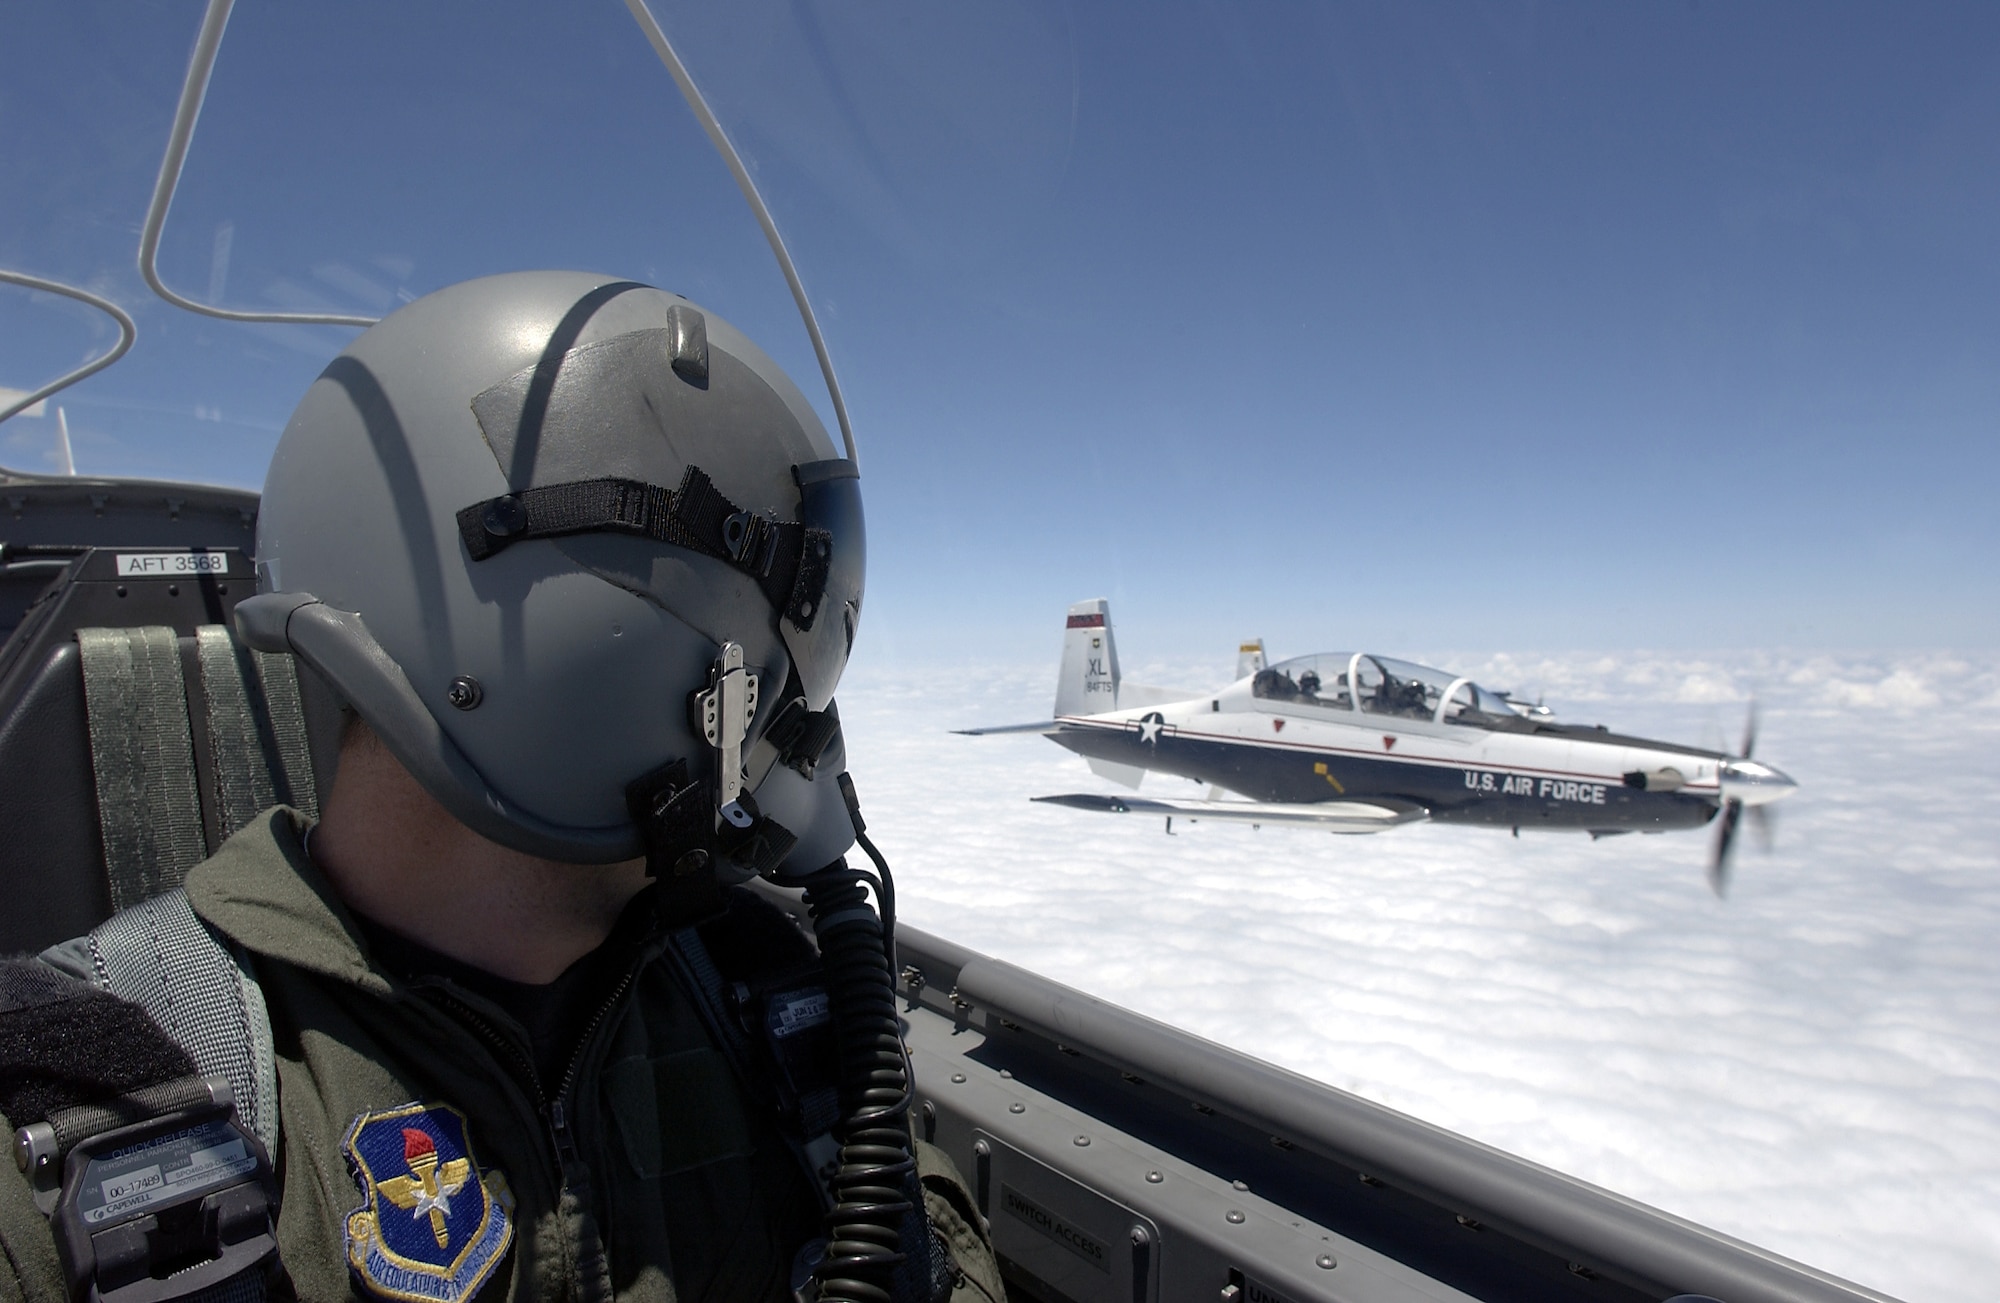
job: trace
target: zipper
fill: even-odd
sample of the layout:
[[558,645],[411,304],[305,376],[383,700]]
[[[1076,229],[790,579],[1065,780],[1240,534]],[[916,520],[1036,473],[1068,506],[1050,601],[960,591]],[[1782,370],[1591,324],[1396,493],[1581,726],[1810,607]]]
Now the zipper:
[[425,983],[417,988],[449,1010],[461,1024],[471,1030],[513,1068],[517,1083],[523,1085],[532,1097],[538,1113],[547,1114],[548,1101],[530,1057],[522,1052],[516,1043],[496,1029],[477,1011],[460,999],[446,986]]
[[[556,1150],[558,1169],[563,1188],[583,1208],[589,1208],[588,1191],[575,1189],[571,1174],[582,1167],[565,1111],[565,1101],[573,1098],[574,1087],[582,1065],[603,1022],[622,999],[634,981],[639,965],[633,964],[585,1026],[555,1094],[547,1105],[547,1118]],[[607,1250],[600,1232],[594,1231],[578,1242],[575,1272],[581,1299],[610,1303],[613,1293]],[[587,1217],[583,1225],[587,1231],[593,1223]]]
[[586,1025],[554,1097],[547,1101],[545,1108],[557,1154],[559,1167],[565,1188],[569,1186],[569,1169],[578,1159],[563,1103],[570,1098],[583,1061],[600,1026],[622,999],[635,980],[638,969],[636,963],[623,977]]
[[[484,1015],[456,996],[446,983],[420,987],[510,1065],[518,1082],[525,1087],[546,1126],[554,1155],[560,1195],[572,1197],[581,1208],[589,1208],[589,1190],[579,1188],[575,1175],[583,1167],[564,1102],[571,1099],[584,1060],[599,1029],[632,986],[645,959],[636,960],[587,1023],[553,1097],[544,1088],[530,1055],[523,1052],[516,1039],[503,1034]],[[572,1248],[571,1270],[585,1298],[610,1297],[608,1267],[602,1242],[592,1244],[576,1243]]]
[[595,1033],[633,984],[638,970],[637,964],[627,972],[586,1025],[554,1097],[547,1093],[529,1056],[523,1053],[513,1038],[504,1035],[481,1014],[441,984],[422,988],[512,1066],[518,1082],[527,1088],[538,1114],[546,1121],[556,1158],[560,1184],[566,1190],[571,1190],[571,1169],[579,1162],[564,1103],[570,1096]]

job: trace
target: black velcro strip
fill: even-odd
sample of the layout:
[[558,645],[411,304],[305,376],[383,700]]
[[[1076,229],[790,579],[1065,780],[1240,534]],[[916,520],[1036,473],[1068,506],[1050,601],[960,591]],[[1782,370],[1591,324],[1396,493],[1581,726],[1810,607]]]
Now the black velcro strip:
[[99,1103],[135,1090],[196,1073],[194,1061],[138,1006],[57,975],[33,960],[0,960],[0,1112],[16,1127],[45,1119],[51,1111]]
[[[724,542],[724,525],[739,510],[717,490],[708,476],[696,466],[688,466],[670,512],[675,525],[686,542],[682,544],[722,559],[731,559]],[[665,541],[681,541],[668,537]]]
[[614,532],[644,536],[710,551],[677,523],[676,495],[661,487],[634,480],[608,478],[549,486],[491,499],[460,510],[456,517],[462,541],[474,561],[484,560],[518,541],[593,532]]
[[525,510],[526,522],[519,537],[547,537],[596,530],[642,534],[649,533],[649,524],[664,509],[668,496],[665,491],[639,481],[609,479],[552,486],[515,495]]

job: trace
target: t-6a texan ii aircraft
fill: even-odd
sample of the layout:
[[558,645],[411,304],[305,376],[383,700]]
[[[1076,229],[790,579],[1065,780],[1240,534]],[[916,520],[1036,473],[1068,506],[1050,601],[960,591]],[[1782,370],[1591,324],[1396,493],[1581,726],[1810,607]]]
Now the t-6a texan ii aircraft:
[[1207,800],[1076,793],[1035,798],[1076,808],[1117,813],[1145,813],[1184,818],[1315,826],[1336,832],[1374,832],[1417,820],[1521,829],[1571,829],[1603,835],[1700,827],[1721,815],[1710,868],[1710,883],[1721,893],[1737,826],[1746,808],[1759,820],[1797,785],[1781,771],[1754,759],[1754,716],[1739,755],[1614,733],[1603,726],[1566,725],[1461,676],[1366,652],[1315,653],[1266,666],[1261,641],[1242,645],[1235,682],[1215,693],[1192,697],[1121,682],[1107,601],[1095,598],[1070,606],[1053,720],[966,733],[1041,732],[1086,759],[1095,773],[1135,789],[1147,771],[1161,771],[1210,784]]

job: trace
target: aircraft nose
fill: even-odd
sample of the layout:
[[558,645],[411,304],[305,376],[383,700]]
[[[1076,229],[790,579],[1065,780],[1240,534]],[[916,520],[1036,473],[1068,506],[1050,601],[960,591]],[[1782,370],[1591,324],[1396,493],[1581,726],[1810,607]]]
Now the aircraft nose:
[[1798,786],[1795,780],[1774,767],[1756,760],[1736,759],[1724,763],[1719,776],[1723,796],[1752,806],[1771,803],[1791,794]]

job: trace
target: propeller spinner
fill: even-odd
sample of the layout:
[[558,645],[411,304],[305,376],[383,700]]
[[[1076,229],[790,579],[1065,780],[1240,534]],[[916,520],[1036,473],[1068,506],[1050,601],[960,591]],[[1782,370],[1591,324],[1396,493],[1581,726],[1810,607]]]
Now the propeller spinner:
[[1747,717],[1744,735],[1738,756],[1722,762],[1719,775],[1723,803],[1708,871],[1709,884],[1719,898],[1727,893],[1735,837],[1746,810],[1762,847],[1771,845],[1773,815],[1768,806],[1796,789],[1796,782],[1774,767],[1752,759],[1759,725],[1759,712],[1753,700]]

